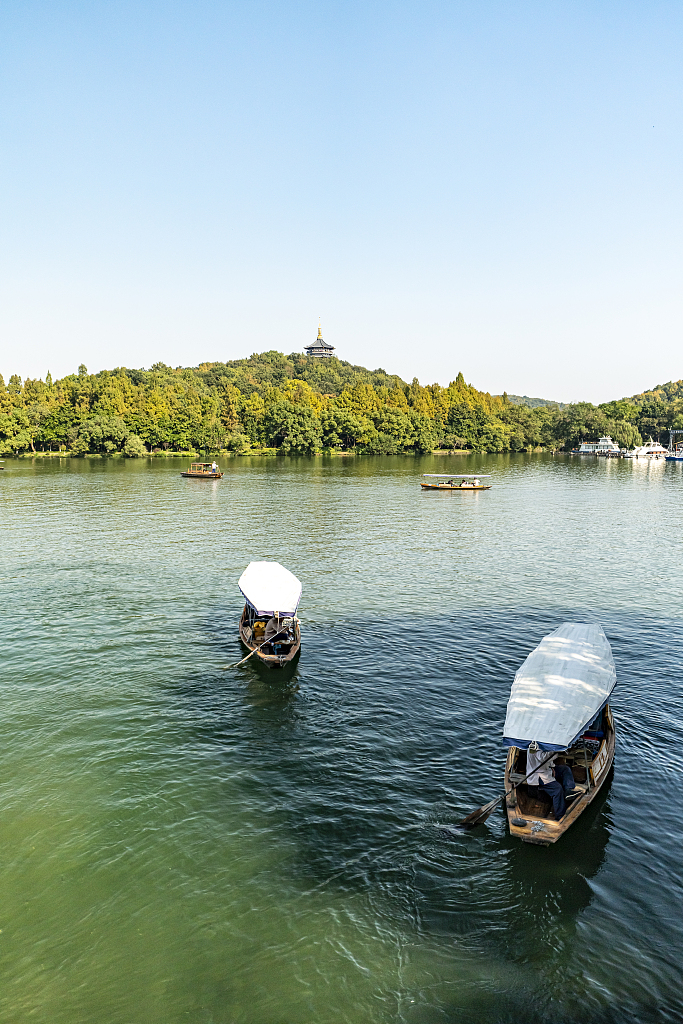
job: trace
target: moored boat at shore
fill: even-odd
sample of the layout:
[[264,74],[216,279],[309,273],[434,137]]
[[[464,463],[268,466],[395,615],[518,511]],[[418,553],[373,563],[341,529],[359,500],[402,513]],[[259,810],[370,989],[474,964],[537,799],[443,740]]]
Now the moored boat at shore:
[[464,492],[478,491],[490,489],[492,485],[480,483],[484,479],[490,479],[490,474],[422,474],[426,478],[433,478],[435,482],[421,483],[421,488],[425,490],[453,491]]
[[296,577],[278,562],[250,562],[239,579],[238,586],[246,601],[239,624],[240,641],[263,663],[271,667],[282,667],[294,661],[300,650],[301,642],[300,625],[296,614],[302,593],[302,585]]
[[576,454],[585,455],[583,454],[606,456],[618,456],[621,452],[619,446],[612,440],[611,436],[603,436],[596,442],[582,442],[579,448],[572,450],[572,454]]
[[654,442],[650,437],[648,442],[635,448],[632,452],[627,453],[628,457],[639,458],[666,458],[670,455],[669,451],[662,446],[659,442]]
[[[508,705],[504,731],[504,743],[509,749],[505,769],[506,811],[511,834],[528,843],[547,846],[558,841],[593,800],[607,778],[614,759],[615,727],[608,701],[616,682],[616,672],[610,646],[601,626],[590,623],[565,623],[542,640],[516,673]],[[555,802],[566,809],[558,818],[553,811],[553,789]],[[530,748],[534,758],[528,769],[527,762]],[[524,780],[530,770],[534,786]],[[541,774],[551,779],[554,785],[542,781]],[[554,769],[555,780],[547,769]]]

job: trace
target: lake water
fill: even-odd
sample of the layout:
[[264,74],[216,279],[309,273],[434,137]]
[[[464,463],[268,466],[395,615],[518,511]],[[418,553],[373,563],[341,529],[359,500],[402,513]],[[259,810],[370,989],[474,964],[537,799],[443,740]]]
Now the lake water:
[[[487,1023],[616,1024],[681,1020],[683,794],[681,784],[683,648],[683,470],[679,464],[522,455],[409,458],[232,459],[219,483],[181,479],[179,461],[8,460],[0,477],[2,652],[0,740],[0,1020],[5,1024],[395,1024]],[[500,812],[473,832],[449,838],[442,828],[500,791],[504,757],[500,736],[513,673],[541,636],[567,619],[601,621],[613,648],[619,679],[613,702],[617,731],[616,769],[597,800],[557,847],[534,848],[510,839]],[[238,662],[239,574],[251,559],[277,559],[303,580],[301,659],[289,675]],[[459,469],[494,473],[493,490],[467,495],[420,492],[419,473]]]

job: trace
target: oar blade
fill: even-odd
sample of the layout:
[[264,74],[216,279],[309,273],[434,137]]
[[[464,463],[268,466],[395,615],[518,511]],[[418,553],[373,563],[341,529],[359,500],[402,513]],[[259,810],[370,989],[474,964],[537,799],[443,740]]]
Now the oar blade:
[[457,827],[464,828],[471,828],[484,822],[490,815],[499,803],[501,798],[496,798],[471,813],[457,823]]

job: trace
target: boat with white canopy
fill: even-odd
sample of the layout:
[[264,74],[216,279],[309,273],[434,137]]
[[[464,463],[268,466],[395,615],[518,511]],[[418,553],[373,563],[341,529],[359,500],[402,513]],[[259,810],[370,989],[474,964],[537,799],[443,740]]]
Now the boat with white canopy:
[[491,488],[491,484],[482,484],[481,481],[490,478],[490,474],[423,474],[423,478],[429,478],[435,482],[421,482],[421,488],[427,490],[452,491],[465,491],[463,492],[486,490]]
[[[544,638],[516,673],[508,703],[504,731],[504,743],[509,748],[505,771],[505,787],[507,792],[506,809],[511,834],[529,843],[548,845],[557,841],[593,800],[608,776],[614,758],[615,738],[614,722],[608,701],[616,683],[616,671],[609,643],[601,627],[593,623],[565,623]],[[524,781],[527,774],[527,753],[532,743],[557,765],[566,764],[571,771],[575,788],[563,817],[558,820],[554,817],[550,797],[541,786],[533,786]]]
[[292,662],[300,651],[301,638],[299,621],[296,614],[302,593],[302,584],[290,571],[277,562],[261,561],[249,563],[237,583],[246,603],[240,620],[239,631],[242,642],[262,662],[272,667],[282,666]]

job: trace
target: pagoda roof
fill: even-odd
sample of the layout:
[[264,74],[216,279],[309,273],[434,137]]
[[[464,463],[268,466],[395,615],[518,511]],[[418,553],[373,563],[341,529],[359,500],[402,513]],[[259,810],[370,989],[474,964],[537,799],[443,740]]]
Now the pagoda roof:
[[323,349],[334,350],[334,346],[326,342],[321,338],[317,338],[315,342],[310,345],[305,347],[305,351],[319,349]]

